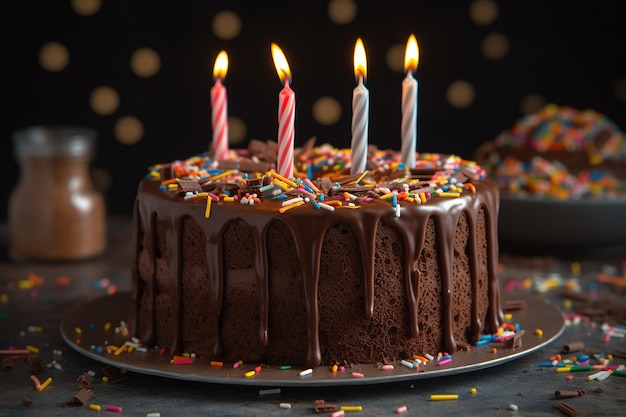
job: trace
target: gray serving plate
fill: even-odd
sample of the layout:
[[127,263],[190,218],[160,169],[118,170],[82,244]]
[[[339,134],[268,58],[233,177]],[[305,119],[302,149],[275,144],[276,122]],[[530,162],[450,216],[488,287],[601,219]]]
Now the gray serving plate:
[[[175,365],[170,362],[170,356],[153,349],[143,352],[127,352],[117,355],[110,353],[97,353],[91,346],[103,346],[106,342],[120,347],[128,338],[110,329],[105,331],[104,324],[108,322],[115,327],[123,320],[127,320],[131,297],[130,293],[125,292],[105,296],[83,304],[68,313],[61,323],[60,332],[66,343],[77,352],[106,365],[133,372],[175,379],[222,384],[284,387],[289,386],[304,387],[377,384],[448,376],[496,366],[530,354],[551,343],[561,335],[565,326],[564,317],[556,307],[539,298],[526,294],[513,295],[509,293],[502,293],[502,300],[522,301],[527,307],[512,313],[511,323],[518,324],[525,332],[521,346],[504,349],[502,343],[494,343],[454,353],[452,362],[441,367],[432,362],[418,370],[409,369],[397,363],[392,371],[384,371],[376,364],[353,364],[344,372],[333,373],[328,366],[319,366],[306,376],[299,375],[306,367],[295,367],[285,370],[277,366],[263,366],[263,370],[250,379],[244,374],[260,364],[244,363],[235,369],[229,364],[219,367],[211,366],[209,359],[198,359],[189,365]],[[80,343],[77,342],[76,327],[84,329],[80,335]],[[355,378],[351,372],[361,373],[363,377]],[[538,328],[543,329],[541,336],[533,332]]]

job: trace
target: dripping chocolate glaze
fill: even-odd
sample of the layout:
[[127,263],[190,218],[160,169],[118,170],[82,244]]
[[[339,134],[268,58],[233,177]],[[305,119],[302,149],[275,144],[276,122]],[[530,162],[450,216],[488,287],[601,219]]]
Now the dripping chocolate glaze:
[[[204,218],[205,202],[173,199],[159,190],[159,181],[145,180],[140,183],[136,205],[134,231],[137,259],[142,246],[149,255],[149,259],[156,259],[156,219],[164,226],[169,260],[169,289],[173,304],[172,318],[177,330],[169,353],[174,354],[181,352],[182,289],[181,260],[182,220],[187,217],[192,218],[204,232],[206,239],[206,252],[211,299],[206,303],[213,309],[208,313],[218,320],[222,306],[224,283],[224,270],[221,251],[222,234],[230,221],[241,220],[251,226],[256,244],[255,264],[260,318],[259,338],[264,347],[268,342],[269,279],[266,240],[268,228],[275,221],[283,222],[291,233],[301,268],[303,282],[308,344],[305,362],[311,366],[318,366],[322,361],[319,337],[318,281],[323,238],[328,228],[339,221],[347,224],[358,239],[363,263],[365,296],[364,317],[371,318],[375,306],[374,282],[374,247],[377,225],[381,222],[394,228],[400,233],[404,241],[405,277],[411,333],[416,338],[420,330],[417,322],[420,303],[420,274],[414,266],[424,247],[427,221],[432,218],[436,228],[442,284],[441,296],[443,348],[451,354],[457,350],[452,330],[453,263],[455,230],[461,213],[465,213],[470,227],[470,272],[472,276],[472,337],[476,342],[485,329],[495,330],[502,321],[497,275],[497,230],[498,190],[490,180],[475,183],[476,193],[465,192],[459,198],[444,198],[434,197],[422,204],[402,204],[401,217],[395,217],[390,202],[378,200],[363,203],[359,209],[316,210],[311,204],[279,213],[280,202],[265,200],[253,206],[230,203],[213,204],[209,218]],[[489,304],[486,323],[481,323],[478,317],[477,283],[478,279],[477,250],[474,239],[481,209],[485,212],[488,249],[488,292]],[[147,346],[155,342],[154,301],[147,311],[139,311],[137,283],[139,279],[136,260],[133,272],[133,303],[130,320],[132,326],[136,326],[139,314],[152,316],[152,325],[142,329],[142,333],[137,335]],[[216,337],[211,353],[216,358],[220,357],[222,350],[220,339]],[[219,328],[211,329],[211,334],[219,335]],[[156,266],[151,265],[150,273],[154,277]],[[147,289],[154,297],[155,291],[152,287]],[[157,285],[148,280],[147,286]]]

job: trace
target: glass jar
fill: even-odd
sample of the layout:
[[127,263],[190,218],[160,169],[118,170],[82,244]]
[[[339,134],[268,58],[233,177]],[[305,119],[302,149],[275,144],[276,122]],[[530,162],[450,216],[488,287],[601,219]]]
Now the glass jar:
[[94,189],[89,173],[89,162],[93,155],[97,132],[88,128],[67,126],[61,127],[34,126],[16,132],[13,137],[16,157],[20,164],[21,174],[17,185],[10,197],[8,219],[8,245],[11,256],[17,260],[26,259],[54,261],[83,259],[93,257],[104,252],[106,245],[105,206],[103,196]]

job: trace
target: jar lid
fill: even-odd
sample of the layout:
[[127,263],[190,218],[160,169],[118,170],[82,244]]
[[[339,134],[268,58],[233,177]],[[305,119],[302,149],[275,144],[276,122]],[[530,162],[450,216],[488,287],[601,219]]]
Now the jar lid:
[[89,128],[78,126],[32,126],[20,130],[14,133],[13,138],[16,154],[19,156],[27,155],[36,156],[75,156],[88,155],[92,153],[94,148],[97,135],[95,130]]

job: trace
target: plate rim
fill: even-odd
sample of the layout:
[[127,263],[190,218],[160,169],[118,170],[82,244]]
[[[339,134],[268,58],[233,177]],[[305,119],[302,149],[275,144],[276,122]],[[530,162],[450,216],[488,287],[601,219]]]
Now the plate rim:
[[[470,352],[462,351],[453,354],[453,362],[440,368],[430,364],[417,371],[406,368],[397,363],[393,371],[382,371],[378,365],[373,363],[357,364],[346,367],[346,372],[331,373],[330,366],[315,367],[311,375],[303,377],[299,373],[307,367],[294,367],[284,370],[277,366],[263,366],[262,371],[250,378],[244,376],[245,372],[260,364],[245,364],[234,370],[230,365],[220,368],[210,365],[210,361],[203,358],[198,360],[191,366],[170,364],[170,356],[161,356],[154,348],[145,353],[141,352],[125,353],[119,355],[99,353],[91,347],[97,345],[105,330],[97,330],[91,323],[100,310],[94,307],[110,307],[104,309],[108,315],[108,322],[112,324],[128,319],[119,305],[130,305],[130,292],[120,292],[93,299],[76,307],[65,315],[60,324],[60,332],[63,339],[71,348],[80,354],[103,364],[139,374],[151,375],[174,379],[230,385],[280,387],[313,387],[365,385],[409,381],[447,376],[476,371],[506,363],[530,354],[548,345],[560,337],[565,328],[565,320],[563,314],[554,306],[536,297],[526,294],[516,294],[513,298],[510,293],[500,293],[503,301],[507,299],[523,300],[527,305],[526,310],[532,309],[537,316],[537,308],[540,313],[541,323],[532,323],[534,328],[544,327],[543,334],[537,343],[526,343],[534,330],[525,329],[525,338],[521,348],[507,349],[497,349],[497,353],[487,355],[485,349],[472,346]],[[468,355],[488,356],[493,359],[467,363]],[[128,337],[108,330],[105,335],[114,336],[113,342],[128,340]],[[81,327],[80,342],[76,338],[76,327]],[[363,377],[352,377],[352,372],[362,373]],[[82,323],[76,323],[76,317],[81,317]],[[548,322],[552,323],[549,328],[545,328]],[[133,359],[127,360],[130,355],[134,355]]]

